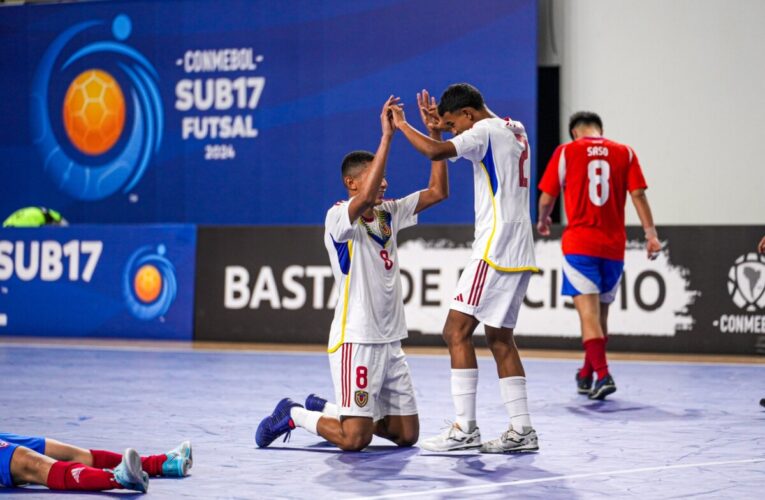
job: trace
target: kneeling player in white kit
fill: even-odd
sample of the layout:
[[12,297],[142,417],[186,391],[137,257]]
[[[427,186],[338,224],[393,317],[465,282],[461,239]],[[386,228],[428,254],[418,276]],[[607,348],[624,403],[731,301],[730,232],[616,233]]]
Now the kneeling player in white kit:
[[[273,440],[298,426],[319,435],[345,451],[358,451],[368,446],[374,435],[388,439],[400,446],[413,446],[419,438],[419,419],[409,367],[401,347],[401,340],[407,337],[397,251],[397,231],[416,224],[419,212],[445,199],[448,195],[447,167],[444,161],[433,161],[429,188],[399,199],[382,200],[386,188],[385,167],[394,130],[390,109],[399,99],[391,97],[386,102],[381,114],[382,138],[376,153],[355,150],[343,159],[342,174],[350,199],[337,204],[327,212],[325,226],[325,242],[340,295],[331,329],[328,349],[335,392],[335,405],[313,394],[307,397],[305,407],[287,398],[280,401],[272,414],[261,422],[255,435],[258,447],[268,446]],[[417,98],[423,118],[436,107],[425,93]],[[440,140],[440,132],[432,131],[432,137]]]
[[[475,238],[472,255],[460,278],[442,333],[451,355],[451,390],[456,413],[456,422],[442,434],[422,441],[420,447],[433,451],[453,451],[480,447],[482,452],[495,453],[529,452],[538,450],[538,439],[530,420],[527,401],[525,372],[514,341],[513,332],[531,273],[536,271],[532,230],[529,211],[529,147],[525,130],[521,122],[499,119],[486,107],[479,91],[469,84],[454,84],[445,91],[437,108],[438,114],[429,118],[440,123],[435,128],[450,130],[456,137],[444,142],[423,135],[409,125],[400,106],[392,105],[394,123],[418,151],[434,160],[460,157],[472,161],[475,186]],[[510,418],[510,427],[498,438],[482,444],[476,420],[477,362],[472,336],[479,322],[484,323],[487,342],[497,365],[502,400]]]

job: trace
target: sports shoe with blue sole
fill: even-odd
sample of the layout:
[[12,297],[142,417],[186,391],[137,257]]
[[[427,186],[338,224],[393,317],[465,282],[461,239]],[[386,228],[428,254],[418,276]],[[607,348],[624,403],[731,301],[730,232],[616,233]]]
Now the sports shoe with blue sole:
[[188,475],[188,470],[193,466],[193,458],[192,449],[190,441],[184,441],[174,449],[166,453],[167,458],[162,467],[162,475],[168,477],[183,477]]
[[290,435],[291,430],[295,429],[295,425],[290,415],[291,408],[296,407],[302,407],[302,405],[293,401],[289,398],[283,398],[276,406],[272,414],[262,420],[256,430],[255,439],[257,446],[263,448],[268,446],[277,438],[286,433],[284,440],[286,442]]
[[310,411],[324,412],[323,411],[327,402],[327,400],[313,393],[306,397],[305,404],[305,408]]
[[148,489],[149,477],[147,473],[142,470],[141,457],[135,449],[129,448],[124,451],[122,461],[112,471],[115,480],[126,489],[146,493]]
[[594,400],[603,400],[607,396],[613,393],[617,390],[613,377],[609,374],[604,377],[596,382],[594,386],[589,395],[589,399]]

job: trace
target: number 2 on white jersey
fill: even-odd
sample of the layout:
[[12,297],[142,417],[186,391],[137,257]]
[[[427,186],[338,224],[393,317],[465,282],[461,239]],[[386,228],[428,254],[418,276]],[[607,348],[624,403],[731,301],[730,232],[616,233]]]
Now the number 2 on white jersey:
[[[595,205],[599,207],[605,204],[609,197],[610,164],[606,160],[598,159],[596,160],[591,160],[588,164],[589,192],[590,201]],[[600,193],[598,193],[598,186],[600,186]]]
[[525,177],[524,170],[524,164],[528,158],[529,154],[529,147],[527,139],[523,136],[519,134],[516,134],[516,138],[524,145],[524,149],[521,153],[519,159],[518,165],[519,171],[519,186],[527,188],[529,181],[528,177]]

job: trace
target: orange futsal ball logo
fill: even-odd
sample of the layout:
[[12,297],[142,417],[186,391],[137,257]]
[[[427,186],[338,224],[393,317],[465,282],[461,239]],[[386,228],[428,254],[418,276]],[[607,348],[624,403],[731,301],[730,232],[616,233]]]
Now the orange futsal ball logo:
[[87,155],[96,156],[108,151],[118,140],[124,128],[125,114],[125,101],[121,88],[112,75],[100,69],[89,69],[80,74],[71,82],[64,99],[63,111],[64,127],[71,142],[78,150]]
[[144,303],[153,303],[158,297],[162,289],[162,277],[156,267],[150,264],[146,264],[139,269],[135,276],[134,283],[134,290],[137,297]]

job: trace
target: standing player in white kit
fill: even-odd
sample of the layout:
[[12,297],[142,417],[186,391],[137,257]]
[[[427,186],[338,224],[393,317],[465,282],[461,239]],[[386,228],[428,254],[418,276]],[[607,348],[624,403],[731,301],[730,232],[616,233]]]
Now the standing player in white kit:
[[[331,329],[328,349],[335,391],[335,405],[315,395],[308,396],[304,407],[288,398],[281,400],[273,412],[260,423],[256,433],[256,442],[259,447],[268,446],[273,440],[298,426],[319,435],[345,451],[358,451],[368,446],[374,435],[388,439],[400,446],[413,446],[419,437],[419,423],[413,385],[401,342],[407,335],[398,261],[397,232],[416,224],[419,212],[445,199],[448,195],[447,167],[444,161],[432,161],[429,187],[400,199],[382,200],[388,185],[384,177],[387,158],[394,130],[390,109],[399,100],[390,96],[381,113],[382,137],[377,152],[355,151],[346,155],[342,165],[343,181],[350,198],[338,203],[328,211],[325,223],[325,242],[340,295]],[[424,121],[428,107],[434,113],[435,103],[425,94],[417,96]],[[440,132],[432,131],[432,137],[440,140]]]
[[[432,451],[453,451],[480,447],[482,452],[495,453],[538,451],[538,438],[529,418],[525,372],[514,341],[513,332],[531,273],[536,271],[532,229],[529,211],[529,165],[530,150],[525,129],[520,122],[497,118],[485,105],[482,95],[472,84],[453,84],[444,91],[437,110],[440,128],[450,131],[456,136],[445,142],[421,134],[407,123],[402,108],[392,105],[394,123],[418,151],[433,160],[461,157],[473,163],[475,190],[475,237],[471,259],[463,271],[442,332],[451,356],[451,390],[457,421],[443,433],[420,443],[422,448]],[[510,420],[509,428],[499,438],[482,444],[476,420],[477,361],[472,336],[479,322],[484,323],[487,341],[496,363],[502,400]]]

